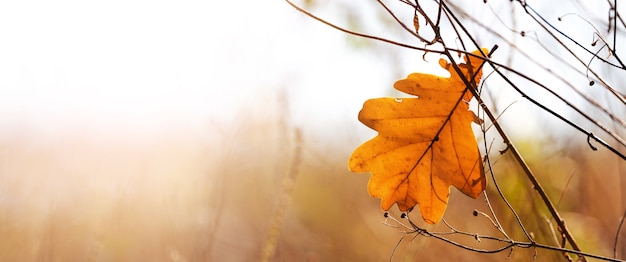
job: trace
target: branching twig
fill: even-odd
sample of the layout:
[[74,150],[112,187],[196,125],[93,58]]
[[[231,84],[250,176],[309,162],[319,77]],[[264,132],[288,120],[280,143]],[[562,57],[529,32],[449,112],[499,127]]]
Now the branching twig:
[[[476,98],[489,118],[493,123],[495,128],[503,139],[509,150],[523,170],[533,185],[534,189],[536,190],[547,207],[549,211],[568,240],[568,241],[576,251],[580,251],[580,248],[565,224],[565,220],[560,215],[552,203],[547,194],[529,167],[504,130],[498,123],[495,117],[486,106],[480,97],[475,91],[477,90],[469,89]],[[451,14],[451,16],[459,26],[468,36],[475,46],[479,47],[479,46],[460,22],[457,17]],[[446,9],[446,12],[451,12],[444,2],[441,2],[443,7]],[[469,80],[461,78],[465,82],[466,86],[471,86]],[[459,73],[463,72],[458,66],[454,66],[455,70]],[[448,51],[447,56],[452,59],[451,55]],[[485,53],[481,55],[488,57]]]
[[462,244],[442,236],[442,232],[432,232],[419,226],[412,222],[412,221],[407,214],[406,218],[414,230],[411,232],[405,232],[405,234],[415,234],[426,237],[431,237],[448,243],[463,249],[479,253],[498,253],[510,248],[516,247],[521,248],[538,248],[561,252],[575,254],[581,257],[586,257],[609,261],[622,262],[626,260],[607,257],[575,250],[547,245],[535,242],[516,241],[511,239],[491,237],[491,236],[476,234],[465,232],[452,228],[453,232],[458,234],[467,236],[472,238],[487,239],[503,243],[505,244],[500,247],[492,249],[481,249]]
[[[582,251],[572,235],[565,222],[536,177],[496,118],[483,101],[475,88],[474,77],[467,78],[459,66],[455,63],[452,53],[465,54],[473,59],[480,59],[491,65],[495,72],[505,80],[507,84],[532,103],[585,135],[591,148],[596,149],[589,141],[592,139],[626,161],[626,155],[622,153],[592,133],[583,128],[527,95],[514,83],[504,75],[503,70],[513,73],[548,91],[578,113],[613,137],[620,144],[626,146],[626,142],[623,139],[552,90],[538,81],[514,69],[491,60],[487,54],[474,55],[465,51],[465,44],[462,35],[471,41],[473,46],[480,50],[480,46],[468,31],[455,14],[443,0],[438,0],[438,9],[436,22],[432,21],[430,17],[421,9],[418,2],[412,3],[406,0],[398,0],[404,3],[410,5],[419,13],[423,15],[435,36],[432,41],[422,37],[416,32],[408,28],[381,0],[377,0],[383,7],[403,28],[428,46],[437,43],[441,44],[443,50],[438,50],[418,47],[374,36],[351,31],[328,22],[302,9],[288,0],[285,0],[299,11],[313,18],[318,21],[342,32],[399,46],[416,50],[441,54],[448,58],[457,74],[460,76],[467,88],[464,94],[469,90],[476,99],[483,112],[489,119],[506,145],[506,150],[511,153],[530,181],[556,223],[559,230],[573,249],[541,244],[534,241],[524,227],[516,213],[498,188],[500,195],[514,215],[529,241],[518,241],[510,239],[497,220],[491,222],[503,233],[506,238],[499,238],[460,231],[443,220],[451,232],[431,232],[416,225],[409,219],[410,224],[413,231],[408,233],[414,233],[418,235],[435,238],[461,248],[481,253],[496,253],[513,247],[528,248],[539,248],[578,255],[583,262],[587,257],[610,261],[621,261],[616,258],[610,258],[588,253]],[[626,104],[626,99],[585,63],[558,38],[548,27],[580,46],[580,44],[567,36],[546,21],[525,2],[518,0],[528,15],[536,21],[549,34],[574,57],[580,62],[601,82],[603,86],[619,99],[622,103]],[[457,234],[475,237],[478,240],[483,238],[502,242],[506,244],[496,249],[480,249],[467,246],[444,237],[450,234]],[[461,45],[462,49],[449,48],[440,34],[440,22],[442,17],[447,18]],[[599,60],[620,69],[626,69],[624,65],[615,53],[615,41],[613,47],[606,46],[621,65],[613,64],[581,46]],[[433,140],[420,159],[427,153],[450,118],[450,114]],[[614,257],[616,257],[616,250],[617,242],[626,213],[625,212],[617,232],[614,251]],[[617,31],[616,21],[621,18],[616,10],[613,22],[613,30]],[[490,163],[488,170],[492,170]],[[394,219],[403,226],[407,226]],[[394,250],[399,246],[399,241]],[[418,165],[419,159],[414,167]],[[457,105],[462,101],[458,100]],[[495,213],[491,211],[495,218]]]
[[[455,12],[460,12],[461,16],[471,21],[482,28],[484,30],[504,41],[510,46],[517,49],[517,52],[527,58],[531,62],[540,67],[546,71],[551,71],[547,66],[534,59],[532,59],[528,53],[518,48],[515,43],[512,43],[498,32],[474,17],[469,15],[462,9],[457,6],[453,3],[449,3],[450,7],[454,8]],[[584,93],[567,79],[559,74],[554,74],[555,77],[592,105],[597,108],[610,117],[612,121],[616,122],[623,127],[626,127],[626,122],[617,116],[612,112],[590,96]],[[538,38],[533,39],[548,52],[552,57],[552,58],[571,69],[576,71],[585,76],[585,74],[563,59],[563,57],[555,54],[541,43]]]
[[[626,155],[622,153],[594,134],[592,132],[588,131],[557,113],[537,101],[524,93],[521,89],[507,78],[499,69],[504,69],[513,73],[547,90],[546,86],[516,70],[500,63],[488,59],[487,60],[501,77],[513,88],[525,98],[543,110],[556,117],[560,120],[564,122],[585,135],[587,138],[592,139],[606,148],[616,155],[625,160],[626,160]],[[328,22],[299,7],[289,0],[285,0],[291,5],[299,11],[314,19],[340,31],[353,35],[380,41],[406,48],[427,52],[442,54],[452,51],[452,52],[461,53],[481,59],[480,57],[463,50],[452,48],[446,48],[446,50],[440,50],[423,48],[402,43],[374,36],[351,31]],[[610,133],[621,145],[626,146],[626,141]],[[605,80],[599,79],[602,83]]]
[[[524,1],[518,1],[531,17],[549,34],[566,50],[575,58],[582,64],[585,65],[585,63],[569,48],[557,37],[542,23],[538,20],[541,20],[545,23],[554,28],[558,33],[564,34],[555,28],[542,17]],[[603,85],[607,90],[611,93],[620,101],[626,106],[626,98],[612,87],[601,77],[593,70],[589,70]],[[619,68],[626,69],[626,65],[625,67],[622,63],[621,67],[615,66]],[[608,64],[614,65],[605,60],[598,58],[598,59],[602,60]],[[538,18],[530,14],[529,10],[537,16],[540,18]],[[573,41],[579,45],[578,43]]]
[[417,50],[427,52],[442,54],[444,52],[440,50],[422,48],[418,47],[398,42],[379,37],[371,35],[360,33],[345,29],[316,16],[295,4],[289,0],[284,0],[294,8],[299,11],[312,18],[318,21],[335,29],[348,34],[379,41],[384,42],[405,48]]

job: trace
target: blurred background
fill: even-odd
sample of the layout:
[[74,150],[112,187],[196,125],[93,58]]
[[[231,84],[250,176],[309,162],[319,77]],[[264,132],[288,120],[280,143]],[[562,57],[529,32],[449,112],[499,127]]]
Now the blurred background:
[[[344,34],[310,18],[281,1],[124,1],[90,2],[65,0],[61,1],[5,1],[0,4],[0,261],[390,261],[454,261],[549,260],[565,260],[558,252],[517,248],[494,254],[467,251],[436,239],[416,236],[383,215],[379,200],[369,197],[366,186],[369,174],[352,174],[346,168],[351,151],[377,133],[358,123],[357,116],[365,99],[387,96],[407,96],[393,90],[393,82],[413,72],[438,72],[438,56]],[[585,252],[626,259],[626,237],[617,231],[626,206],[626,164],[622,159],[594,142],[597,152],[590,148],[586,136],[534,106],[486,67],[483,100],[495,113],[558,208]],[[548,86],[575,106],[571,108],[528,80],[507,73],[528,95],[601,138],[623,154],[626,149],[620,142],[625,132],[626,106],[604,87],[609,86],[625,94],[623,69],[609,66],[570,42],[560,45],[515,2],[452,1],[452,5],[472,36],[484,47],[501,46],[492,58]],[[504,229],[513,239],[526,240],[517,222],[496,191],[494,180],[537,242],[559,246],[560,236],[540,199],[510,154],[492,127],[483,136],[478,125],[473,125],[483,154],[490,157],[494,174],[489,173],[487,195]],[[564,33],[607,60],[618,64],[603,43],[613,46],[613,32],[617,30],[616,46],[623,46],[625,25],[612,1],[591,4],[568,0],[558,9],[546,3],[528,3]],[[421,43],[404,31],[376,1],[308,0],[297,4],[345,28],[423,47]],[[445,219],[454,229],[503,238],[485,216],[472,217],[474,209],[490,214],[484,196],[475,201],[453,189]],[[480,249],[498,248],[502,243],[455,234],[449,239]],[[411,26],[414,10],[398,2],[388,2],[398,16]],[[451,231],[445,224],[425,225],[416,209],[410,215],[414,223],[433,231]],[[450,28],[441,28],[449,47],[463,47]],[[576,112],[577,108],[612,132],[613,136]],[[423,3],[436,14],[436,3]],[[393,207],[392,217],[401,216]]]

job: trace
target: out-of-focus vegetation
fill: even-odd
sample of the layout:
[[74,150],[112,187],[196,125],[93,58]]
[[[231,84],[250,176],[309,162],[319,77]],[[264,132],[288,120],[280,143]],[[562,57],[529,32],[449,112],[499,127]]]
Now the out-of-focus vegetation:
[[[301,141],[294,140],[294,128],[284,116],[284,107],[255,104],[243,109],[231,123],[209,123],[202,127],[179,126],[165,128],[151,136],[115,134],[88,135],[90,130],[76,130],[57,133],[54,139],[37,138],[50,134],[27,125],[3,132],[0,199],[0,261],[253,261],[261,258],[268,243],[269,232],[278,232],[271,261],[387,261],[400,238],[404,238],[394,253],[394,261],[500,261],[504,259],[529,260],[536,254],[539,260],[559,259],[560,254],[543,250],[516,249],[496,254],[481,254],[463,250],[435,239],[402,234],[403,229],[386,225],[379,204],[379,200],[371,198],[366,193],[367,174],[350,174],[346,166],[347,156],[359,142],[347,132],[331,137],[321,137],[304,129]],[[550,139],[533,138],[517,143],[547,189],[586,251],[607,255],[611,253],[620,211],[624,164],[606,151],[591,152],[585,147],[550,144]],[[537,241],[554,244],[556,232],[549,230],[551,224],[541,203],[510,156],[494,154],[492,158],[499,185]],[[498,232],[485,217],[472,215],[474,209],[489,213],[483,199],[473,200],[452,189],[450,205],[443,218],[458,229],[498,237]],[[493,183],[489,180],[488,194],[505,229],[514,237],[522,238],[515,221],[494,191]],[[472,238],[457,238],[460,242],[480,248],[492,248],[500,245],[483,239],[480,243]],[[301,148],[298,174],[289,174],[296,146]],[[284,219],[278,224],[272,223],[279,211],[284,212]],[[426,226],[430,230],[448,230],[443,224]],[[280,99],[269,97],[270,104],[281,105]],[[353,129],[353,124],[347,123],[337,129]],[[289,204],[282,210],[276,210],[283,201]],[[619,254],[625,253],[624,246],[620,244]],[[417,209],[411,217],[419,218]]]

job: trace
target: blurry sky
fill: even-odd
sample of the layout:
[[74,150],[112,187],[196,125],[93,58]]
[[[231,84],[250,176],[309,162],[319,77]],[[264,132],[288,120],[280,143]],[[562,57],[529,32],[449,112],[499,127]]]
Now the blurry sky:
[[382,72],[372,57],[352,52],[343,35],[305,17],[281,1],[133,1],[96,2],[74,1],[5,1],[0,4],[0,101],[0,124],[3,129],[20,122],[44,129],[60,129],[86,125],[98,130],[120,127],[128,130],[150,128],[169,123],[190,123],[215,118],[229,119],[245,103],[263,103],[262,99],[271,98],[277,89],[284,89],[293,100],[292,105],[303,109],[304,115],[330,117],[337,115],[356,115],[364,98],[384,90],[388,75]]
[[[346,35],[309,18],[293,9],[285,1],[120,1],[92,2],[64,0],[60,1],[3,1],[0,5],[0,125],[3,129],[16,123],[31,123],[34,127],[55,129],[80,125],[87,125],[99,130],[121,127],[125,129],[152,129],[157,125],[195,124],[208,119],[231,119],[241,107],[264,106],[265,100],[281,90],[287,94],[292,111],[291,119],[299,126],[323,128],[331,122],[351,120],[354,125],[362,103],[367,99],[390,94],[397,69],[402,74],[429,70],[421,60],[421,52],[402,50],[402,59],[392,65],[373,49],[360,49],[346,41]],[[479,12],[485,23],[504,27],[522,23],[522,29],[528,29],[529,22],[513,21],[493,15],[511,5],[492,3],[496,7],[468,6],[467,12]],[[349,25],[341,11],[348,7],[340,1],[318,1],[314,12],[338,24]],[[377,28],[370,34],[387,36],[386,26],[375,17],[371,9],[374,5],[355,5],[347,8],[359,7],[365,29]],[[503,97],[513,97],[501,106],[506,106],[520,100],[519,93],[498,94]],[[508,113],[524,117],[525,109],[516,104]],[[501,43],[477,33],[485,46]],[[509,54],[504,48],[496,59],[504,61]],[[506,36],[522,41],[511,32],[501,31]],[[438,57],[432,55],[427,60],[436,66]],[[584,86],[588,81],[580,74],[578,83]],[[529,51],[536,52],[535,44],[530,39]],[[533,120],[518,128],[532,128]],[[574,17],[565,21],[586,23]],[[577,9],[589,11],[589,6]],[[535,68],[534,64],[523,68]]]

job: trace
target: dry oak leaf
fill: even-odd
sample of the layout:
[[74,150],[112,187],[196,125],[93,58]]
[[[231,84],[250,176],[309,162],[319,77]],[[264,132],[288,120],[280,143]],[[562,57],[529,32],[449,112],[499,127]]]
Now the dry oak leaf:
[[[382,210],[388,210],[396,203],[401,211],[408,211],[418,204],[423,218],[427,223],[433,224],[438,222],[442,217],[447,205],[450,184],[468,196],[476,199],[485,188],[486,184],[481,158],[471,125],[475,118],[474,113],[470,111],[468,103],[472,97],[461,77],[447,61],[440,59],[439,64],[450,72],[449,78],[427,74],[415,73],[411,74],[405,79],[397,81],[394,86],[397,90],[419,97],[417,98],[383,98],[371,99],[365,102],[358,118],[362,123],[378,132],[377,136],[358,147],[353,153],[349,161],[349,167],[352,172],[372,172],[367,188],[370,195],[382,199]],[[475,88],[481,77],[482,71],[475,73],[484,60],[474,57],[465,57],[466,64],[458,65],[465,77]],[[474,54],[481,56],[478,50]],[[474,75],[473,82],[470,75]],[[487,55],[487,50],[482,50]]]

